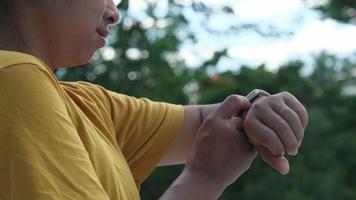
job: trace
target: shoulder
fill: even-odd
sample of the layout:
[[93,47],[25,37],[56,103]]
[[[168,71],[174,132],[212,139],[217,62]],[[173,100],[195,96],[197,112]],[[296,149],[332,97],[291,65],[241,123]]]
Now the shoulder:
[[0,50],[0,71],[1,79],[5,79],[9,81],[12,80],[14,81],[17,80],[21,82],[27,81],[31,81],[31,79],[38,79],[38,81],[45,81],[56,82],[56,78],[55,76],[48,66],[36,57],[28,54],[18,52],[10,51],[6,51]]
[[152,102],[147,99],[142,98],[142,99],[137,98],[135,97],[109,90],[104,87],[103,86],[88,82],[81,81],[73,82],[60,81],[60,84],[66,93],[72,93],[72,95],[77,95],[91,101],[104,103],[109,106],[112,106],[112,104],[121,104],[125,105],[128,104],[147,103]]
[[4,68],[6,68],[10,67],[14,65],[28,64],[37,66],[41,68],[45,68],[46,67],[44,63],[39,59],[36,57],[29,54],[21,53],[22,52],[8,51],[0,50],[0,70]]
[[62,100],[61,92],[54,76],[41,65],[33,63],[17,63],[10,65],[0,67],[0,92],[1,96],[0,101],[0,106],[3,112],[7,109],[7,113],[14,112],[23,112],[27,111],[29,113],[34,112],[38,114],[42,113],[45,114],[45,110],[53,109],[61,104]]
[[72,82],[60,81],[60,86],[66,94],[67,94],[73,98],[80,98],[80,99],[94,103],[98,106],[99,105],[106,107],[108,107],[110,103],[109,101],[110,99],[110,95],[108,90],[107,90],[103,87],[99,85],[87,82],[82,81]]
[[102,95],[107,92],[105,88],[99,85],[92,83],[81,81],[71,82],[63,81],[59,81],[61,86],[62,87],[66,90],[73,91],[80,93],[85,94],[92,96],[98,96]]

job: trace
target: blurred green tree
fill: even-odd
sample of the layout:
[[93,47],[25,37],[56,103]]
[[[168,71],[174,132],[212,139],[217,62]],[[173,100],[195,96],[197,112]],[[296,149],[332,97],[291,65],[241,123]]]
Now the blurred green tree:
[[356,24],[356,1],[352,0],[330,0],[326,1],[314,0],[304,0],[315,5],[315,8],[323,12],[325,17],[330,17],[342,22]]

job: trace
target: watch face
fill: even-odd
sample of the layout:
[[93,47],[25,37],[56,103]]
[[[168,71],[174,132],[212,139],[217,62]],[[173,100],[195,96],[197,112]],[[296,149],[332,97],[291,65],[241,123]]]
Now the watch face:
[[246,97],[251,103],[256,99],[257,96],[258,98],[258,92],[255,90],[254,90],[250,92]]
[[269,96],[271,95],[267,92],[263,90],[257,89],[255,89],[249,93],[246,97],[251,103],[255,101],[258,98],[262,96]]

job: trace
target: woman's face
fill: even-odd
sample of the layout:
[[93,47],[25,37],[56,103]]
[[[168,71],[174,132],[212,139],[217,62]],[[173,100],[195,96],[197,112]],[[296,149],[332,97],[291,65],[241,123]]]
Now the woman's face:
[[29,35],[30,40],[29,44],[31,47],[31,41],[36,41],[35,47],[46,49],[51,64],[56,67],[60,67],[64,66],[68,67],[85,63],[90,59],[96,50],[104,46],[106,37],[108,33],[108,26],[118,21],[118,15],[116,6],[113,0],[27,0],[26,10],[29,16],[24,16],[29,19],[24,21],[26,27],[24,35]]

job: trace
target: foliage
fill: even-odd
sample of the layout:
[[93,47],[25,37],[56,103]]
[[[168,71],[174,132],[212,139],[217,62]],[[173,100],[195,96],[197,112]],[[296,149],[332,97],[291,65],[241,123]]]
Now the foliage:
[[[324,13],[326,17],[330,17],[342,22],[344,22],[356,24],[356,1],[352,0],[329,0],[327,1],[321,1],[325,3],[323,3],[316,6],[316,8],[323,12]],[[310,2],[314,2],[317,0],[305,0]]]

